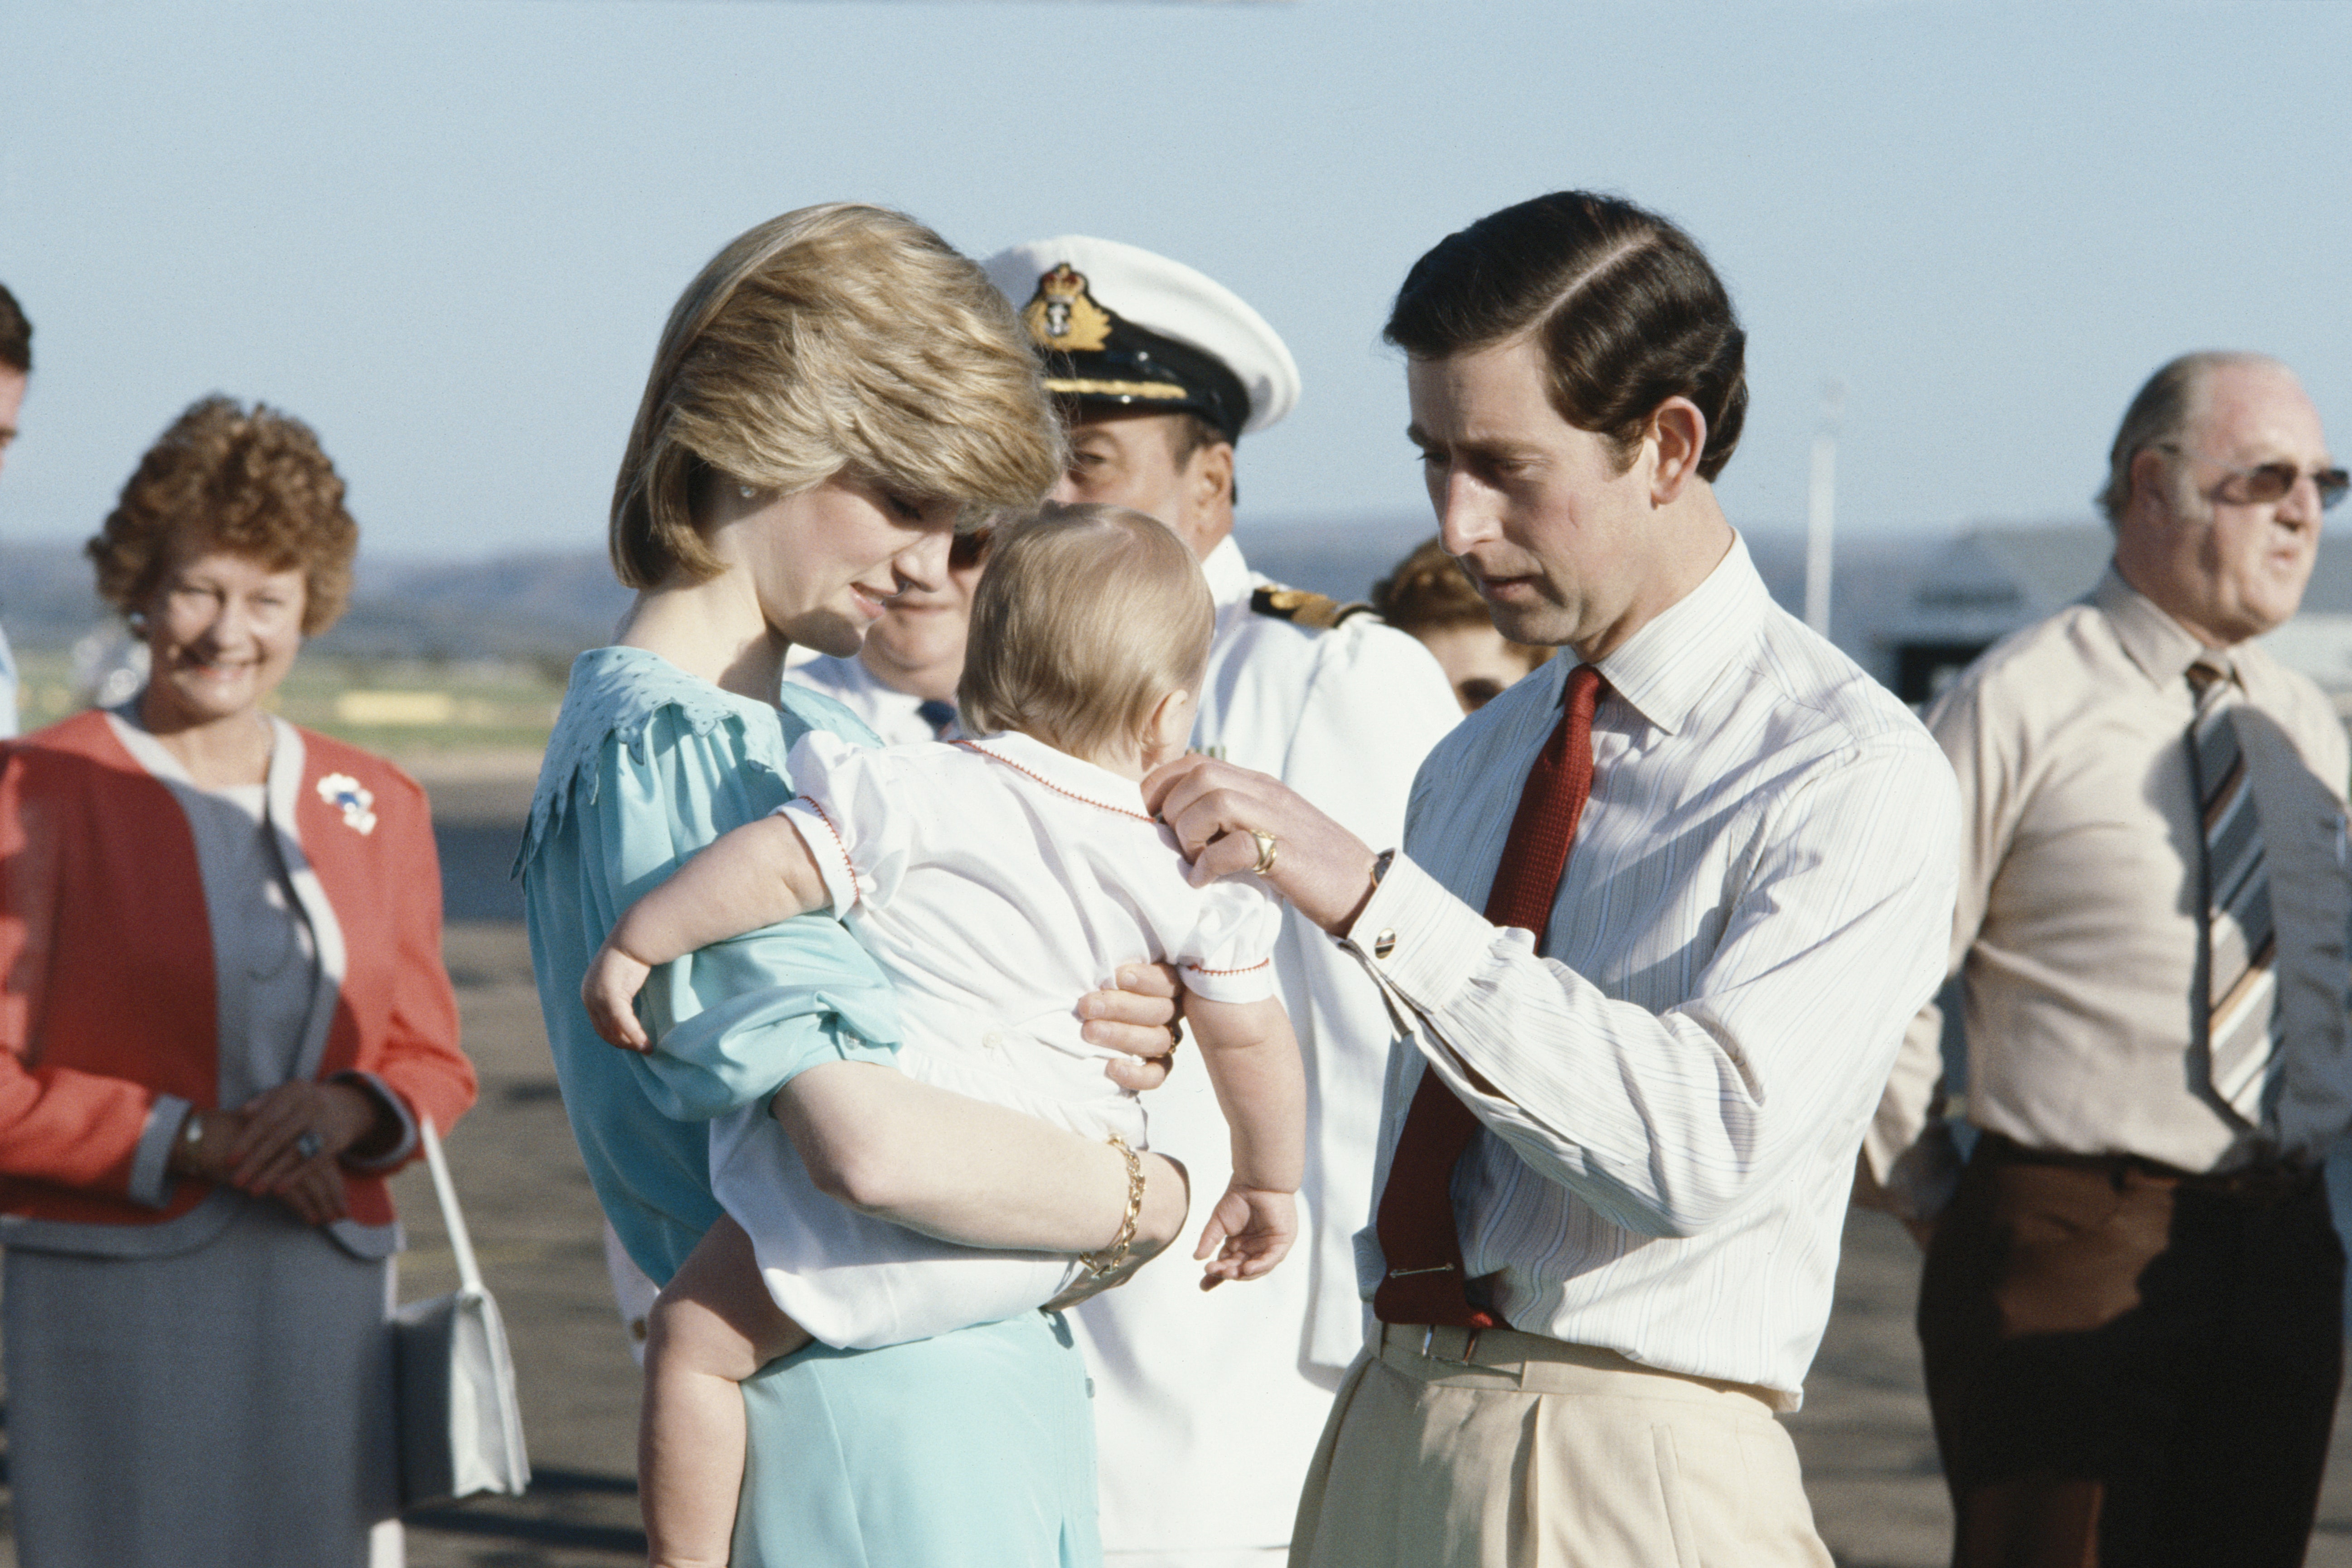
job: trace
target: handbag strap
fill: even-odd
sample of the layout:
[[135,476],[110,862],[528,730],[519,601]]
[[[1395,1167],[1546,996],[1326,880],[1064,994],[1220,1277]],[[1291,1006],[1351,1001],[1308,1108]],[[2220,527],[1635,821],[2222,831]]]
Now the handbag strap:
[[483,1285],[465,1219],[460,1210],[448,1166],[431,1117],[425,1116],[419,1119],[420,1139],[457,1265],[461,1291],[471,1294],[482,1294]]

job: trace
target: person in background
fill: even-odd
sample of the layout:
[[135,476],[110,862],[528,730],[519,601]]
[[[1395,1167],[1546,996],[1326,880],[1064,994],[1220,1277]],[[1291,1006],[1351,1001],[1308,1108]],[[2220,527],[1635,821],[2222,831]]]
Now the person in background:
[[866,723],[887,745],[957,738],[956,687],[962,672],[972,593],[984,563],[990,531],[983,529],[955,537],[942,582],[908,588],[893,597],[868,632],[857,655],[849,658],[824,655],[788,666],[784,678],[831,696]]
[[[1245,301],[1194,269],[1131,246],[1078,236],[1014,246],[984,265],[1021,316],[1068,428],[1069,466],[1054,499],[1128,506],[1169,524],[1200,558],[1217,605],[1216,628],[1192,742],[1198,749],[1278,775],[1361,834],[1393,841],[1414,769],[1460,715],[1443,672],[1417,643],[1365,615],[1254,575],[1234,537],[1235,443],[1283,419],[1299,396],[1298,372],[1280,338]],[[1365,1221],[1389,1016],[1367,977],[1321,933],[1286,910],[1276,957],[1276,979],[1307,1066],[1309,1144],[1297,1257],[1251,1292],[1200,1293],[1184,1270],[1156,1268],[1072,1313],[1095,1376],[1105,1552],[1116,1568],[1227,1568],[1281,1560],[1304,1468],[1340,1373],[1362,1337],[1350,1238]],[[1197,1192],[1217,1192],[1227,1181],[1227,1129],[1203,1073],[1181,1073],[1151,1098],[1155,1145],[1187,1163]]]
[[1512,640],[1572,648],[1462,722],[1420,771],[1401,850],[1381,854],[1278,781],[1198,755],[1160,769],[1145,791],[1205,878],[1265,859],[1274,887],[1371,971],[1404,1024],[1385,1085],[1375,1226],[1360,1240],[1373,1330],[1339,1394],[1300,1501],[1292,1560],[1305,1568],[1484,1568],[1484,1564],[1710,1562],[1828,1566],[1779,1410],[1793,1409],[1828,1317],[1854,1157],[1906,1024],[1935,989],[1952,901],[1957,814],[1950,769],[1917,721],[1885,689],[1774,604],[1712,492],[1744,424],[1744,337],[1719,278],[1680,228],[1621,199],[1568,191],[1504,209],[1443,240],[1410,269],[1383,334],[1408,355],[1409,428],[1444,534]]
[[[14,294],[4,285],[0,285],[0,468],[4,468],[7,453],[17,437],[20,414],[32,367],[31,347],[32,327]],[[0,628],[0,740],[16,735],[19,728],[19,673],[5,628]]]
[[2343,1258],[2320,1166],[2352,1119],[2352,1035],[2347,1028],[2347,738],[2327,697],[2252,640],[2294,616],[2318,551],[2323,511],[2347,493],[2315,406],[2286,366],[2255,353],[2200,353],[2172,361],[2144,384],[2121,420],[2099,502],[2115,530],[2114,563],[2091,594],[1985,653],[1929,710],[1928,722],[1959,778],[1964,826],[1959,899],[1948,952],[1966,1007],[1967,1119],[1978,1131],[1964,1170],[1943,1107],[1940,1012],[1930,1005],[1914,1023],[1877,1115],[1857,1194],[1908,1220],[1927,1247],[1918,1317],[1930,1404],[1956,1516],[1956,1565],[2032,1563],[2299,1564],[2312,1529],[2341,1373]]
[[26,1568],[359,1568],[400,1561],[389,1300],[400,1231],[384,1178],[418,1152],[420,1118],[449,1130],[476,1093],[441,953],[441,888],[425,793],[387,761],[271,717],[266,709],[308,637],[327,630],[346,604],[357,537],[341,480],[308,427],[276,411],[214,396],[192,405],[146,454],[89,549],[100,595],[122,611],[152,656],[145,690],[0,746],[0,1241],[5,1241],[5,1348],[15,1548]]
[[1477,710],[1550,658],[1551,647],[1512,643],[1499,633],[1474,584],[1436,537],[1417,547],[1372,588],[1371,605],[1388,624],[1421,640],[1444,668],[1465,714]]

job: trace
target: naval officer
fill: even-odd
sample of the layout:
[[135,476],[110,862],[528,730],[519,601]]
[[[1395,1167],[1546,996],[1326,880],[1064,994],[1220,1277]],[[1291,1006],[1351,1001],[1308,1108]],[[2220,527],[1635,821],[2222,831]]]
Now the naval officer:
[[[1069,427],[1071,465],[1055,500],[1126,505],[1168,522],[1196,552],[1217,603],[1216,629],[1192,742],[1196,749],[1277,777],[1370,842],[1396,842],[1415,770],[1461,714],[1443,670],[1421,645],[1361,608],[1283,587],[1251,571],[1234,536],[1235,443],[1286,416],[1299,395],[1298,370],[1282,341],[1251,306],[1199,271],[1132,246],[1079,236],[1017,245],[985,265],[1022,315]],[[1390,1020],[1376,987],[1329,936],[1287,910],[1276,959],[1282,994],[1307,1058],[1310,1152],[1301,1199],[1303,1236],[1287,1264],[1262,1280],[1202,1295],[1185,1268],[1150,1269],[1072,1314],[1095,1372],[1104,1548],[1112,1568],[1234,1568],[1283,1561],[1303,1479],[1338,1382],[1363,1341],[1351,1237],[1366,1224]],[[1203,1073],[1179,1072],[1150,1099],[1154,1146],[1187,1162],[1196,1193],[1220,1191],[1227,1176],[1227,1131]]]

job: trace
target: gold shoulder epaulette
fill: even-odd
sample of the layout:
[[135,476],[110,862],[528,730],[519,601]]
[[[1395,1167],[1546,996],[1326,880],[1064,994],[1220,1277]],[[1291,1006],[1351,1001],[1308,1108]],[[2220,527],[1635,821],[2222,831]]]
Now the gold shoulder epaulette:
[[1342,604],[1328,596],[1304,590],[1263,586],[1254,590],[1250,603],[1252,611],[1314,630],[1329,630],[1356,616],[1372,613],[1372,606],[1361,602]]

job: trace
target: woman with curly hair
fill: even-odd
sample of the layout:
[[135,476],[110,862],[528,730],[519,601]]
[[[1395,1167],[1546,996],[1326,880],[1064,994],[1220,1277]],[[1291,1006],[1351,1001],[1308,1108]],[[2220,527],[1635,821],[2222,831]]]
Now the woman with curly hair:
[[123,612],[152,659],[146,688],[118,709],[89,711],[0,747],[0,1236],[5,1246],[4,1328],[16,1549],[25,1565],[354,1565],[399,1558],[387,1308],[400,1235],[384,1177],[417,1152],[420,1118],[450,1127],[475,1096],[440,950],[440,896],[434,842],[422,790],[384,760],[275,719],[264,710],[308,637],[331,626],[347,600],[357,536],[339,476],[307,426],[271,409],[210,396],[188,408],[145,455],[89,551],[100,594]]

